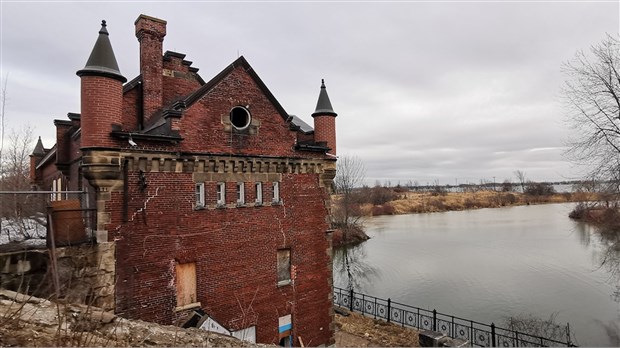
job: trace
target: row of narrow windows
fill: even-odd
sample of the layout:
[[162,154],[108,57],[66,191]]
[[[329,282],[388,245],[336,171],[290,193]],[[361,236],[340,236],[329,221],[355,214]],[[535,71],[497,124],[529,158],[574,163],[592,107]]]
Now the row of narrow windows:
[[[62,189],[63,185],[62,178],[58,178],[53,180],[51,190],[53,193],[50,194],[50,199],[51,201],[62,200],[63,198],[62,191],[64,190]],[[67,199],[66,194],[65,195],[64,199]]]
[[[208,199],[204,183],[196,183],[195,188],[195,204],[196,208],[205,208]],[[226,204],[226,182],[217,182],[215,194],[211,199],[215,199],[215,204],[219,207],[224,207]],[[264,202],[264,182],[255,182],[253,186],[254,192],[254,205],[262,205]],[[246,187],[245,182],[236,182],[236,202],[238,206],[246,205]],[[271,203],[280,203],[280,182],[271,182],[271,195],[270,199]]]

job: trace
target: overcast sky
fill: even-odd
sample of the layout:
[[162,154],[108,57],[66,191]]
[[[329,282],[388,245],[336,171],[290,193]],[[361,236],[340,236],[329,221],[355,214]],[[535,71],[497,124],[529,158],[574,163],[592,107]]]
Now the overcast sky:
[[311,125],[322,77],[325,81],[337,117],[338,155],[358,155],[367,167],[367,183],[379,181],[433,183],[458,183],[513,179],[515,170],[524,171],[531,180],[559,180],[579,178],[581,172],[562,157],[569,135],[559,91],[564,79],[560,67],[579,51],[599,42],[609,33],[618,35],[620,11],[618,1],[596,2],[548,2],[526,1],[500,2],[264,2],[260,3],[160,2],[25,3],[1,1],[2,84],[8,75],[6,115],[7,129],[30,123],[48,148],[55,143],[54,119],[66,119],[67,112],[79,112],[79,78],[74,73],[84,66],[97,37],[101,19],[107,20],[110,37],[122,74],[130,80],[139,73],[138,43],[134,33],[134,20],[142,13],[168,21],[164,49],[186,54],[207,81],[242,54],[289,114],[296,114]]

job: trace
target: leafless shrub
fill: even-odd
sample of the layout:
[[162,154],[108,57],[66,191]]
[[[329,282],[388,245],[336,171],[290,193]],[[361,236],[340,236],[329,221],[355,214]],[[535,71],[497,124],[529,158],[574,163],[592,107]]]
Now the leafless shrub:
[[[548,319],[543,319],[530,314],[513,316],[509,317],[504,320],[504,325],[507,329],[534,336],[555,340],[555,341],[566,342],[569,338],[569,334],[567,330],[567,326],[558,324],[556,320],[557,316],[557,313],[552,313]],[[569,339],[574,343],[574,338],[572,337]],[[552,343],[546,345],[555,346]]]

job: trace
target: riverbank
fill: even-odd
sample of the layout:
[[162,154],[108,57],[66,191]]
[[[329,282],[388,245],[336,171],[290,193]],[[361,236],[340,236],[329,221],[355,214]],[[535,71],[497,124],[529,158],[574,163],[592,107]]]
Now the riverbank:
[[407,192],[399,193],[396,199],[380,205],[375,205],[368,203],[359,205],[359,213],[365,216],[392,215],[419,213],[425,213],[468,210],[472,209],[493,208],[524,205],[592,201],[599,199],[597,194],[580,192],[576,193],[557,193],[546,195],[532,195],[515,192],[501,192],[489,190],[491,191],[463,192],[451,192],[440,194],[429,192]]
[[[382,190],[389,190],[388,199],[383,204],[361,203],[353,203],[350,208],[357,216],[372,217],[370,216],[411,214],[471,210],[475,209],[542,204],[599,201],[601,196],[597,193],[579,192],[571,193],[567,192],[537,195],[525,194],[518,192],[504,192],[489,190],[484,190],[472,192],[397,192],[384,188]],[[363,242],[371,238],[365,233],[363,224],[353,224],[345,228],[337,228],[333,235],[333,247],[340,247],[346,245],[355,245]],[[341,195],[335,195],[331,198],[335,208],[340,206]]]

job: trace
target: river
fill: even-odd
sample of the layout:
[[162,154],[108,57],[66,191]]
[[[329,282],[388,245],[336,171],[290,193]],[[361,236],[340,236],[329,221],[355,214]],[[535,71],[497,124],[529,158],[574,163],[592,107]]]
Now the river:
[[[478,321],[501,325],[507,316],[531,314],[545,319],[556,313],[557,323],[569,323],[577,344],[591,346],[613,346],[618,343],[608,332],[620,333],[620,298],[613,297],[620,280],[611,276],[613,269],[600,265],[604,244],[597,232],[586,224],[573,221],[567,217],[574,204],[547,204],[452,212],[373,217],[365,221],[366,229],[371,239],[347,250],[352,260],[351,267],[356,291],[408,304]],[[334,284],[345,288],[348,280],[342,269],[342,253],[337,251],[334,260]]]

